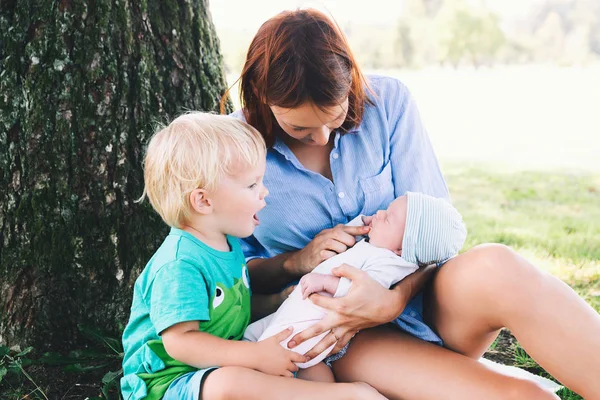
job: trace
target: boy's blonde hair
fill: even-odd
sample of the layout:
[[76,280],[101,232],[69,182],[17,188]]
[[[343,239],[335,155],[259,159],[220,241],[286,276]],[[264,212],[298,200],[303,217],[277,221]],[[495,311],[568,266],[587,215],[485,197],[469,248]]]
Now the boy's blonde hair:
[[211,191],[215,190],[224,174],[231,176],[243,169],[257,164],[266,153],[264,140],[258,131],[246,123],[232,117],[199,112],[192,112],[180,116],[154,134],[148,145],[144,162],[144,174],[145,188],[141,199],[147,196],[153,207],[169,226],[180,228],[190,218],[191,206],[189,196],[193,190],[199,188]]

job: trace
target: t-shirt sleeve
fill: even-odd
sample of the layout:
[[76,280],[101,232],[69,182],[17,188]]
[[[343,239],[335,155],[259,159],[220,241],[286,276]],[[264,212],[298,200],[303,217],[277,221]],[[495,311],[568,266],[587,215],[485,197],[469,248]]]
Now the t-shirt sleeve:
[[407,88],[398,80],[390,79],[385,98],[385,104],[391,135],[390,140],[391,152],[390,159],[392,166],[392,171],[395,197],[403,195],[406,191],[421,192],[432,196],[449,200],[449,192],[432,145],[428,135],[423,125],[415,100]]
[[159,334],[165,329],[178,323],[190,321],[209,321],[209,295],[207,283],[199,267],[190,264],[182,261],[174,261],[162,267],[157,273],[153,281],[149,302],[150,318],[152,323]]

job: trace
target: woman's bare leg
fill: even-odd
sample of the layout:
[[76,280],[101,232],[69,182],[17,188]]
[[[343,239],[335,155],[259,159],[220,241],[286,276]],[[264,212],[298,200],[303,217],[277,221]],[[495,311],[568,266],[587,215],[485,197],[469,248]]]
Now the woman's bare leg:
[[477,361],[436,345],[431,344],[412,337],[396,328],[380,327],[360,332],[353,340],[345,356],[332,364],[337,379],[344,382],[361,381],[367,382],[389,399],[422,400],[456,399],[467,400],[505,400],[509,399],[548,400],[557,400],[557,396],[540,387],[534,382],[502,375],[489,369]]
[[542,367],[568,387],[589,400],[600,399],[600,316],[568,286],[558,279],[540,270],[506,246],[498,245],[481,245],[451,260],[441,267],[434,280],[429,302],[432,323],[447,347],[473,358],[479,358],[496,336],[499,328],[508,327],[524,348]]
[[269,375],[251,369],[240,367],[224,367],[211,372],[206,378],[202,387],[201,398],[205,400],[279,400],[283,399],[296,400],[316,399],[331,400],[387,400],[370,386],[364,383],[343,383],[313,382],[305,380]]
[[311,367],[306,369],[302,369],[297,372],[297,378],[317,382],[335,382],[335,378],[331,369],[325,364],[325,363],[321,362]]

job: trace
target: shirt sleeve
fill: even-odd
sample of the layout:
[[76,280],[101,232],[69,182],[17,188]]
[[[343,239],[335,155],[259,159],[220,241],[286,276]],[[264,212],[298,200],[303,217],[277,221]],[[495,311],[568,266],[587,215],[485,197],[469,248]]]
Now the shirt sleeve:
[[150,317],[152,323],[159,334],[167,328],[176,324],[189,321],[209,321],[209,293],[207,283],[199,267],[180,261],[174,261],[162,267],[157,273],[153,282],[149,301]]
[[253,259],[258,258],[269,258],[269,254],[262,244],[252,235],[239,241],[244,254],[246,263]]
[[408,191],[421,192],[432,196],[449,200],[449,192],[432,145],[422,122],[414,99],[406,87],[398,80],[390,79],[388,91],[384,99],[390,127],[390,161],[392,165],[392,171],[395,197],[399,197]]

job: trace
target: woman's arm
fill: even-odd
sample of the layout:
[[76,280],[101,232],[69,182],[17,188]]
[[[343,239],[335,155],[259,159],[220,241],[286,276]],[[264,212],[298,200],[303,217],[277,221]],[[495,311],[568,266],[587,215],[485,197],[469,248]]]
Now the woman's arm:
[[421,267],[416,271],[402,280],[392,288],[392,292],[395,292],[398,301],[396,304],[397,311],[401,307],[400,311],[387,322],[390,322],[396,319],[401,314],[408,303],[416,294],[420,292],[428,281],[431,280],[437,269],[437,265],[433,264],[431,265]]
[[391,290],[385,288],[371,278],[363,271],[348,265],[343,265],[331,271],[337,276],[343,276],[352,280],[353,284],[349,292],[346,296],[338,298],[332,298],[315,294],[311,295],[310,299],[313,303],[326,309],[328,315],[315,325],[294,336],[287,345],[291,348],[311,338],[329,330],[333,331],[333,335],[327,335],[306,355],[312,358],[319,354],[337,341],[332,353],[339,351],[358,331],[386,323],[394,320],[400,315],[412,297],[420,291],[424,285],[433,275],[436,269],[435,265],[423,267],[400,282]]
[[298,279],[301,275],[290,265],[294,252],[287,253],[283,253],[271,258],[256,258],[247,262],[247,264],[251,279],[251,283],[253,292],[261,294],[273,294],[289,283]]
[[276,292],[289,283],[299,279],[303,275],[310,272],[323,261],[343,252],[356,243],[355,236],[366,235],[371,228],[364,226],[352,226],[338,225],[333,228],[323,230],[301,250],[294,252],[283,253],[271,258],[255,258],[247,262],[253,290],[257,293],[267,294]]
[[296,286],[290,286],[278,293],[264,295],[262,294],[252,294],[251,308],[252,322],[265,317],[275,312],[283,302],[291,293]]

